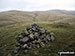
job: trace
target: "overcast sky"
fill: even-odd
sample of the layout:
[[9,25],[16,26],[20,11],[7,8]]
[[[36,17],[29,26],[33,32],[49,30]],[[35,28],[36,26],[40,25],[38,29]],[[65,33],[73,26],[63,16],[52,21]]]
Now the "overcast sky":
[[75,0],[0,0],[0,11],[14,10],[18,10],[31,11],[39,11],[50,10],[55,9],[68,10],[75,10]]

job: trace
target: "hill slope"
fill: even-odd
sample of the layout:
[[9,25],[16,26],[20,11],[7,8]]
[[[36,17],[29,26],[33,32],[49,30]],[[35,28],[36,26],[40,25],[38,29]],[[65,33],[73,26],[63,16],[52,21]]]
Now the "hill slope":
[[[57,24],[59,23],[49,24],[43,24],[42,23],[38,24],[38,25],[43,27],[50,31],[54,32],[55,36],[55,40],[52,42],[46,43],[46,46],[42,48],[38,49],[38,56],[59,56],[58,53],[59,51],[63,51],[64,53],[64,51],[68,52],[66,51],[75,52],[75,23],[74,25],[72,24],[62,23],[64,24],[61,23]],[[22,31],[23,30],[25,29],[26,25],[22,26],[15,26],[10,28],[6,28],[6,27],[1,29],[0,27],[0,56],[35,56],[34,52],[32,51],[34,50],[31,50],[26,54],[19,52],[21,53],[15,54],[13,52],[16,47],[15,44],[16,46],[16,38]],[[66,56],[75,56],[75,55],[63,55]],[[11,55],[8,55],[9,54]]]
[[[73,11],[73,13],[70,11],[57,10],[43,11],[39,11],[29,12],[21,11],[11,10],[13,11],[0,12],[0,26],[11,25],[9,24],[21,23],[26,22],[24,23],[28,22],[26,23],[35,21],[42,22],[58,22],[71,23],[75,22],[75,16]],[[71,13],[70,14],[70,12],[71,12]]]

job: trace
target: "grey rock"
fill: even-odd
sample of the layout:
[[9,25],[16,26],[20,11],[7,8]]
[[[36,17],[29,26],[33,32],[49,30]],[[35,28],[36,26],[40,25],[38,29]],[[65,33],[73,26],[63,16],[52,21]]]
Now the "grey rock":
[[20,47],[16,47],[14,51],[15,54],[19,51]]
[[10,52],[7,56],[11,56]]
[[22,38],[24,39],[20,39],[21,42],[26,42],[30,39],[27,37]]
[[20,51],[24,50],[24,53],[27,53],[29,49],[37,49],[45,46],[46,44],[46,43],[50,42],[54,40],[54,33],[51,33],[51,32],[47,30],[42,27],[41,27],[36,24],[32,24],[32,25],[27,26],[25,30],[24,28],[24,31],[16,38],[17,42],[17,45],[14,51],[14,53],[18,53],[18,51]]

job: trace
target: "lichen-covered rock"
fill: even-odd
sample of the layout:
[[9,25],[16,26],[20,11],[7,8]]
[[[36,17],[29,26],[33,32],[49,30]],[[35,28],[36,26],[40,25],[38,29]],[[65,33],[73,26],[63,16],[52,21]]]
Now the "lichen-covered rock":
[[55,37],[54,38],[54,33],[47,30],[42,27],[41,27],[36,24],[32,24],[32,25],[27,26],[25,30],[16,38],[17,42],[16,47],[14,51],[14,53],[18,53],[19,51],[23,49],[25,53],[26,51],[26,54],[28,50],[31,49],[37,49],[45,46],[46,43],[51,42],[53,41]]

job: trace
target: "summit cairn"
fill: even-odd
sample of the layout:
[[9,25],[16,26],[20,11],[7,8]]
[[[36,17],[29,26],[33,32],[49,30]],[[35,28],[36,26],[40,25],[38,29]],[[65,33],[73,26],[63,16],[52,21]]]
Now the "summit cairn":
[[22,50],[25,52],[23,53],[27,53],[29,49],[34,50],[38,49],[39,48],[44,47],[48,42],[52,42],[54,39],[54,33],[47,30],[42,27],[41,27],[36,24],[32,24],[32,25],[27,26],[25,30],[23,30],[23,32],[16,38],[17,42],[16,47],[14,51],[14,53],[18,53],[21,49]]

